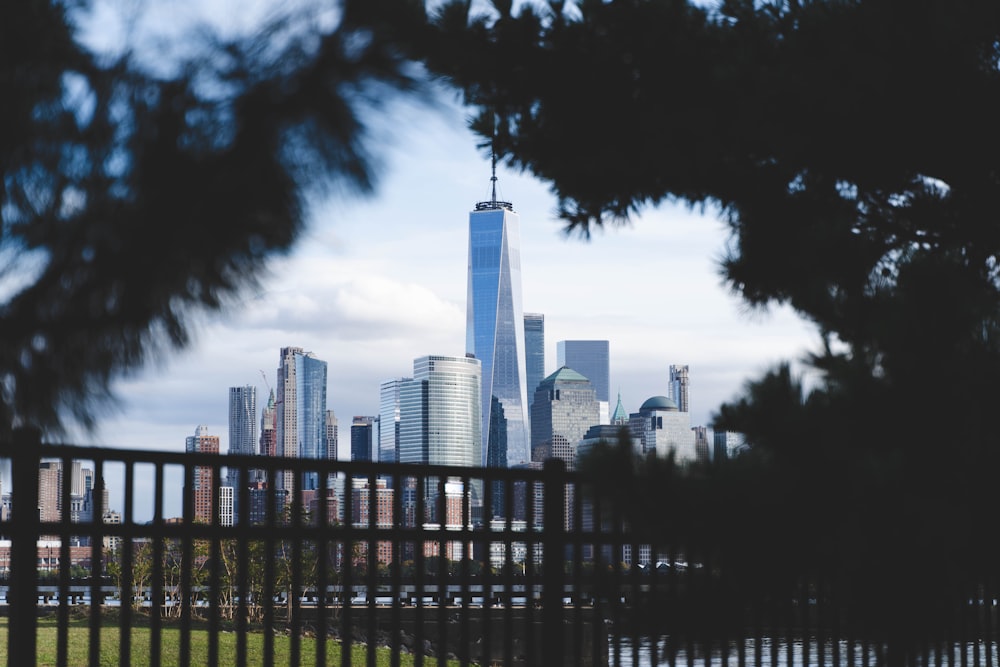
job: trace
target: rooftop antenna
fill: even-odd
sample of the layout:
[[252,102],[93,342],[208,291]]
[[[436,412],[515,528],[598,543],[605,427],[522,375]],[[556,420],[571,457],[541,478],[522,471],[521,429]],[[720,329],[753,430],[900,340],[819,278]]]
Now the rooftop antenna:
[[491,150],[492,172],[491,178],[492,186],[492,203],[494,208],[496,208],[497,201],[496,184],[497,180],[496,171],[496,155],[493,143],[491,139]]
[[497,159],[495,148],[495,130],[491,139],[491,179],[492,187],[491,200],[484,202],[478,202],[475,207],[475,211],[494,210],[504,209],[513,211],[513,207],[511,202],[497,200],[497,177],[496,173]]

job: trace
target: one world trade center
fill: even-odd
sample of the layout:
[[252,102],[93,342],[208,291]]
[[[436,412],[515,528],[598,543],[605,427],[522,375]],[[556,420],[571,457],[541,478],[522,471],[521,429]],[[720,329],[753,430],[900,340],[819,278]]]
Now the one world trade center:
[[522,300],[519,236],[519,219],[510,202],[496,200],[495,175],[492,201],[477,203],[469,218],[468,300],[467,305],[467,351],[482,362],[483,464],[494,467],[511,467],[530,461],[527,409],[524,326]]

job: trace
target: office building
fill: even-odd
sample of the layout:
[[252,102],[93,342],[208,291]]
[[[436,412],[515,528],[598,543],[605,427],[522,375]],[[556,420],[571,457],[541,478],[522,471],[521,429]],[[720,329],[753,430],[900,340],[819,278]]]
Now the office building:
[[437,465],[478,466],[482,459],[482,425],[479,400],[481,387],[481,365],[478,359],[470,357],[425,356],[414,360],[414,376],[400,383],[400,435],[399,460],[403,463],[423,463]]
[[574,469],[577,449],[580,441],[591,428],[599,423],[600,413],[596,392],[589,380],[577,371],[567,367],[562,367],[542,381],[536,390],[533,403],[531,430],[532,438],[532,459],[539,463],[549,458],[559,458],[566,462],[568,469]]
[[[258,447],[257,422],[256,386],[229,387],[229,439],[228,454],[233,455],[255,455]],[[233,489],[233,515],[239,519],[239,489],[249,480],[250,474],[244,475],[236,468],[228,468],[227,473],[227,485]]]
[[[400,382],[399,459],[400,463],[418,463],[457,466],[480,466],[482,461],[481,376],[481,361],[472,357],[425,356],[414,360],[413,378]],[[473,483],[473,502],[481,500],[481,485]],[[435,502],[427,502],[427,508],[434,508]]]
[[691,428],[695,436],[696,459],[700,462],[710,462],[711,456],[709,442],[708,428],[704,426],[696,426]]
[[478,465],[485,465],[489,452],[501,446],[499,421],[503,420],[507,466],[512,466],[529,461],[529,432],[524,326],[521,286],[519,218],[509,202],[497,201],[494,176],[493,200],[478,203],[469,216],[468,293],[467,310],[466,352],[481,360],[482,392],[480,406],[482,423],[480,430],[486,440]]
[[351,461],[373,461],[373,454],[374,430],[377,418],[373,416],[354,416],[351,426]]
[[610,423],[609,407],[610,403],[610,364],[609,341],[605,340],[567,340],[557,342],[557,368],[568,367],[578,372],[590,381],[597,395],[597,400],[601,402],[601,423],[605,424]]
[[680,412],[689,412],[688,392],[689,386],[689,369],[688,365],[671,365],[669,369],[669,378],[670,396],[677,405]]
[[736,457],[749,449],[745,436],[741,433],[730,431],[714,431],[713,436],[713,460],[723,460]]
[[697,458],[696,435],[691,428],[689,414],[680,411],[673,400],[665,396],[656,396],[648,399],[641,406],[639,412],[630,415],[629,427],[635,437],[641,441],[643,455],[653,452],[659,457],[673,456],[678,463],[694,462]]
[[338,460],[339,434],[339,430],[338,421],[333,410],[326,410],[325,417],[326,449],[325,458],[332,460]]
[[[298,347],[281,348],[279,365],[277,373],[276,426],[276,454],[280,457],[325,460],[328,456],[326,393],[327,389],[327,363]],[[275,481],[277,488],[288,491],[296,486],[301,490],[315,490],[318,486],[318,475],[315,471],[303,473],[301,480],[295,485],[291,471],[282,471]]]
[[544,315],[535,313],[524,313],[525,355],[526,377],[529,408],[528,414],[530,420],[530,405],[533,399],[534,393],[538,386],[545,377],[544,336]]
[[[195,466],[193,477],[193,486],[189,491],[193,505],[193,518],[195,522],[212,523],[215,506],[215,491],[213,487],[213,470],[211,466]],[[200,425],[196,428],[195,435],[186,437],[185,451],[189,453],[210,454],[218,454],[220,450],[220,437],[209,435],[207,426]]]
[[378,461],[388,463],[395,463],[399,460],[400,385],[404,382],[413,378],[396,378],[380,383],[380,408],[378,426]]
[[591,427],[580,440],[576,450],[577,461],[587,456],[591,450],[599,444],[615,447],[621,445],[623,441],[630,443],[632,452],[638,455],[642,453],[642,447],[641,440],[635,436],[629,428],[627,423],[623,424],[601,424]]

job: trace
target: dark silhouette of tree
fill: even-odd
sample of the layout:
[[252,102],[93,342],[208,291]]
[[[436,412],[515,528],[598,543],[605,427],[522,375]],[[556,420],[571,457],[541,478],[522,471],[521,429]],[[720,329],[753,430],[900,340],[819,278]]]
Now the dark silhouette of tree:
[[366,122],[388,94],[416,91],[419,79],[398,38],[401,28],[423,18],[422,4],[406,0],[344,1],[336,28],[326,31],[292,13],[267,25],[252,37],[224,40],[203,33],[188,36],[194,57],[165,68],[173,74],[147,71],[128,53],[110,62],[81,46],[75,25],[90,3],[29,0],[0,7],[0,407],[0,437],[13,427],[30,426],[58,434],[70,419],[91,427],[100,409],[112,406],[111,381],[189,342],[193,316],[222,308],[254,288],[271,256],[288,251],[303,228],[306,196],[332,187],[351,194],[371,192],[374,176]]
[[477,113],[472,124],[503,160],[552,184],[568,229],[587,235],[595,225],[623,222],[642,208],[673,200],[719,213],[730,224],[731,240],[720,270],[725,283],[754,308],[786,302],[816,325],[821,347],[806,360],[816,374],[806,385],[785,365],[748,384],[742,396],[718,409],[715,427],[745,433],[752,452],[744,460],[674,475],[654,491],[674,499],[699,498],[692,525],[668,523],[675,534],[696,535],[699,521],[716,529],[700,536],[729,552],[730,569],[751,562],[758,572],[825,573],[853,615],[894,638],[890,662],[902,662],[906,641],[923,638],[946,606],[986,579],[998,553],[985,527],[991,524],[991,491],[1000,468],[992,415],[1000,397],[1000,289],[1000,135],[994,127],[1000,104],[1000,4],[984,0],[911,4],[885,0],[773,2],[730,0],[712,4],[667,0],[579,1],[524,5],[496,2],[492,15],[471,16],[465,2],[450,2],[435,15],[430,68],[460,88]]

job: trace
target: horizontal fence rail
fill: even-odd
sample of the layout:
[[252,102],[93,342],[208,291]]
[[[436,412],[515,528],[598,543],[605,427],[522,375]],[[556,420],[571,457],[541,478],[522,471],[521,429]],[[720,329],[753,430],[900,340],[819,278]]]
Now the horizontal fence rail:
[[[0,613],[6,612],[7,665],[327,665],[757,665],[773,667],[816,665],[996,665],[997,593],[995,577],[970,580],[957,587],[946,613],[904,643],[891,624],[872,622],[840,598],[837,581],[821,572],[784,576],[732,567],[713,547],[675,542],[668,532],[648,529],[676,508],[648,507],[646,517],[635,516],[559,460],[524,468],[470,468],[145,451],[43,444],[24,430],[0,449],[11,469],[10,511],[0,528]],[[73,514],[79,504],[68,476],[76,463],[92,471],[91,510]],[[55,490],[39,473],[40,464],[51,460],[61,472]],[[120,514],[102,499],[120,498]],[[57,516],[43,514],[56,496]]]

